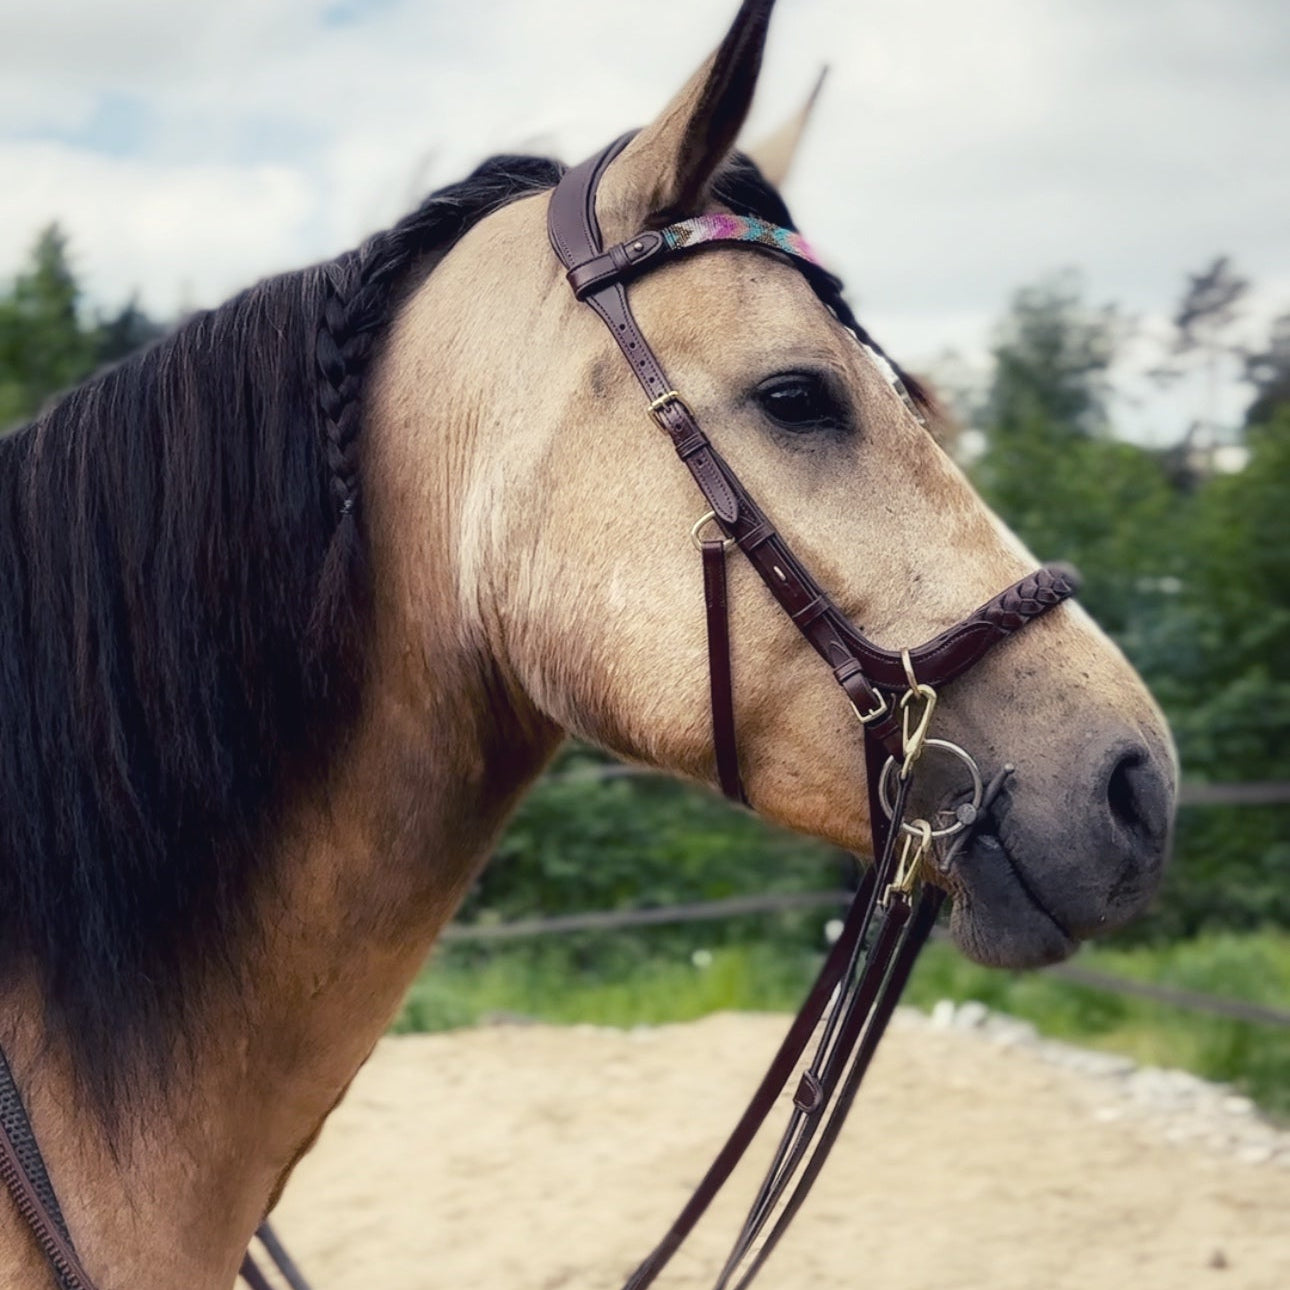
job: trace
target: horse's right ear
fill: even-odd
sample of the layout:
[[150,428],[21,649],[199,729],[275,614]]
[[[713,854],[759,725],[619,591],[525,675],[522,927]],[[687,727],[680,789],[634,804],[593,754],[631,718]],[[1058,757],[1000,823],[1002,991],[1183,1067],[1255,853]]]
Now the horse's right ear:
[[[770,15],[775,0],[744,0],[724,41],[656,120],[640,132],[605,173],[597,196],[597,214],[606,244],[627,238],[647,225],[661,226],[674,218],[697,214],[711,179],[733,147],[751,103],[761,65]],[[628,35],[633,19],[629,15],[621,29]]]

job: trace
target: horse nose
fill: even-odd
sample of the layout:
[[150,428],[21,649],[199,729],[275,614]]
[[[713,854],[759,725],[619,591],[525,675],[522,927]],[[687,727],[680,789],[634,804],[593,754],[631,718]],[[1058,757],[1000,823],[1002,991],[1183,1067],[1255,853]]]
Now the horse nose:
[[1144,744],[1134,741],[1116,747],[1109,758],[1103,788],[1106,806],[1115,832],[1127,859],[1143,872],[1152,872],[1163,863],[1169,837],[1173,806],[1172,772]]

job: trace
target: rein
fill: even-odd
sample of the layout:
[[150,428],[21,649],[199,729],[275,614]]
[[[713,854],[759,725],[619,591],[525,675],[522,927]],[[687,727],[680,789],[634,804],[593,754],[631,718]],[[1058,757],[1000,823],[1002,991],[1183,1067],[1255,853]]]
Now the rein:
[[[642,333],[630,308],[627,282],[698,245],[743,246],[788,258],[922,420],[894,370],[867,344],[842,300],[840,283],[821,266],[801,234],[758,220],[715,213],[645,232],[605,250],[594,208],[599,181],[632,136],[626,136],[565,174],[549,200],[548,235],[575,294],[604,320],[645,393],[650,414],[690,471],[708,508],[691,529],[703,568],[713,738],[718,780],[727,797],[748,804],[739,768],[728,617],[727,558],[737,547],[805,639],[830,668],[862,727],[874,863],[859,884],[842,929],[788,1033],[730,1137],[663,1238],[627,1281],[623,1290],[644,1290],[654,1282],[733,1172],[792,1078],[818,1029],[820,1037],[792,1095],[792,1110],[773,1158],[715,1284],[715,1290],[743,1290],[763,1267],[824,1166],[915,963],[945,899],[943,889],[921,882],[936,842],[954,838],[939,864],[946,870],[1013,770],[1007,765],[987,786],[970,752],[928,734],[941,688],[970,669],[996,644],[1076,592],[1074,574],[1053,565],[1028,575],[928,642],[897,653],[877,646],[852,624],[799,560],[704,433]],[[63,1290],[96,1290],[77,1255],[11,1071],[0,1051],[0,1177]],[[905,818],[916,765],[930,751],[955,758],[968,769],[972,791],[947,824]],[[256,1235],[291,1290],[308,1288],[267,1222]],[[255,1290],[271,1285],[248,1251],[240,1275]]]

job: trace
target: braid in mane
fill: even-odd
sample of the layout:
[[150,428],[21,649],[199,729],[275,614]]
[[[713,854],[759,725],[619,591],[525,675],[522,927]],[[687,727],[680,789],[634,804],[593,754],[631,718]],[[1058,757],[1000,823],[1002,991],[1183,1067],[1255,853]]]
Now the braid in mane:
[[175,1057],[190,1052],[207,986],[238,984],[242,947],[257,935],[257,898],[277,851],[267,843],[296,793],[324,779],[360,710],[371,599],[361,491],[362,427],[373,359],[401,302],[471,226],[508,202],[557,182],[559,166],[537,158],[500,157],[427,199],[417,211],[338,260],[266,279],[67,394],[30,426],[0,438],[0,988],[36,977],[49,1033],[67,1046],[82,1090],[106,1123],[131,1110],[145,1114],[161,1088],[182,1088]]
[[428,269],[428,256],[441,257],[477,221],[522,194],[556,185],[563,169],[557,162],[528,156],[502,155],[488,160],[463,181],[439,191],[392,228],[372,236],[362,247],[323,267],[324,302],[315,345],[319,400],[336,526],[324,563],[310,632],[315,658],[327,654],[347,672],[355,665],[368,593],[367,559],[361,524],[360,437],[364,379],[379,338],[395,312],[396,293],[406,293],[417,268]]

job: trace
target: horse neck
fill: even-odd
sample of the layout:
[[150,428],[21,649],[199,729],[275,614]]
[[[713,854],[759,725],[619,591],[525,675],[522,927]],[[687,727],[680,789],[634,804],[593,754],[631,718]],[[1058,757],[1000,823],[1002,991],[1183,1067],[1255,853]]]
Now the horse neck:
[[[377,608],[362,715],[325,781],[288,806],[257,896],[256,944],[240,971],[241,986],[203,1001],[194,1037],[196,1056],[182,1089],[169,1089],[122,1141],[109,1141],[92,1116],[67,1113],[78,1101],[74,1080],[36,1032],[14,1035],[6,1045],[23,1077],[33,1121],[77,1246],[102,1290],[227,1289],[254,1229],[388,1024],[439,929],[453,914],[515,801],[547,760],[560,735],[509,693],[456,619],[455,518],[446,499],[467,495],[470,481],[454,477],[472,457],[442,428],[443,467],[435,488],[439,500],[418,496],[411,512],[397,465],[402,447],[382,434],[380,415],[372,419],[367,496]],[[0,1265],[24,1287],[43,1285],[44,1268],[7,1202],[0,1197]],[[13,1000],[9,1015],[39,1016],[39,999]]]

